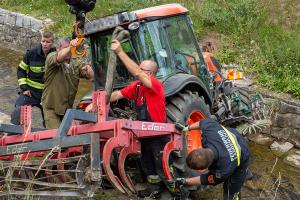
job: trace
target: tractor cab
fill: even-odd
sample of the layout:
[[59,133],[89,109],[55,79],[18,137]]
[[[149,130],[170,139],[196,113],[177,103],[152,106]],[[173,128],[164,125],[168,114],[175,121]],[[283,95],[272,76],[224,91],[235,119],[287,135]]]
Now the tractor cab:
[[[177,74],[186,74],[197,77],[203,84],[206,90],[208,91],[210,79],[204,59],[198,45],[192,29],[192,22],[189,16],[187,15],[188,11],[187,9],[178,4],[169,4],[130,12],[124,12],[102,18],[94,21],[86,25],[86,31],[90,41],[92,62],[95,72],[95,89],[104,87],[106,78],[106,73],[109,59],[112,36],[113,31],[117,26],[121,26],[125,29],[129,30],[130,34],[130,38],[126,41],[122,43],[122,47],[131,58],[138,63],[144,60],[149,59],[156,61],[158,65],[158,71],[156,75],[163,83],[169,78]],[[129,74],[121,61],[117,59],[117,65],[114,77],[114,88],[121,88],[127,85],[135,79]],[[172,87],[171,91],[176,89]]]

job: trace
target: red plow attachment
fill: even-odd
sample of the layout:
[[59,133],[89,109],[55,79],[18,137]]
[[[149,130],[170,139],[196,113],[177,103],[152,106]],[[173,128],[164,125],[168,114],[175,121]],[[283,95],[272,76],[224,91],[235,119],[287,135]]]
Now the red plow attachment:
[[31,108],[26,106],[21,109],[21,118],[22,126],[9,125],[3,124],[0,125],[0,132],[5,133],[0,140],[0,185],[2,192],[0,196],[15,195],[26,195],[26,194],[42,196],[93,196],[96,191],[102,187],[104,182],[109,183],[123,193],[131,194],[136,192],[135,183],[132,179],[132,174],[128,173],[126,167],[126,160],[131,156],[140,154],[141,148],[139,140],[142,138],[162,136],[169,136],[170,140],[166,145],[163,151],[162,162],[165,175],[168,179],[173,178],[169,168],[169,156],[172,151],[178,151],[182,149],[182,136],[176,129],[174,124],[145,122],[120,119],[106,120],[107,116],[107,108],[105,104],[105,93],[102,91],[96,91],[93,96],[93,106],[98,109],[93,113],[89,113],[78,110],[69,109],[66,113],[59,129],[45,130],[31,128]]

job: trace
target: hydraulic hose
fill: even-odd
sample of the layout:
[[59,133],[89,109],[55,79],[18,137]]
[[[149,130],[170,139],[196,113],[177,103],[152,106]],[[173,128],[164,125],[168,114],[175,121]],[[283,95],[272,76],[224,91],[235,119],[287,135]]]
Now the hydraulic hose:
[[[111,95],[113,90],[113,86],[114,75],[116,68],[117,55],[112,51],[111,52],[109,58],[108,67],[106,77],[105,91],[106,93],[106,104],[109,104]],[[129,31],[119,26],[117,27],[116,27],[112,35],[112,40],[116,39],[117,40],[121,43],[129,39],[130,36]]]

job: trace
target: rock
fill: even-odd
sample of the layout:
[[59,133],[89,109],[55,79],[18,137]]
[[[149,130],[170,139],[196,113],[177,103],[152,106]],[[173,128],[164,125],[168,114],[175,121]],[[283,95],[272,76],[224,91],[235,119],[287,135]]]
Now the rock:
[[15,26],[16,20],[16,16],[13,14],[10,14],[6,15],[5,23],[10,25]]
[[270,137],[260,134],[249,134],[248,137],[248,139],[258,144],[263,145],[269,146],[273,143],[274,139]]
[[270,147],[271,149],[274,153],[276,155],[280,157],[281,156],[288,152],[289,150],[293,148],[294,145],[288,142],[279,142],[275,141]]
[[273,126],[285,128],[285,127],[296,128],[300,128],[300,115],[294,114],[289,114],[291,113],[286,114],[276,113],[274,117],[272,119],[272,124]]
[[246,78],[242,79],[233,81],[233,85],[237,87],[247,88],[254,84],[253,80]]
[[295,167],[300,168],[300,150],[294,150],[296,151],[291,151],[284,160],[284,162],[285,162],[290,165]]
[[284,114],[285,113],[289,113],[300,114],[300,107],[298,106],[288,104],[284,102],[281,102],[280,108],[279,112]]
[[42,21],[43,30],[49,30],[54,27],[54,23],[55,24],[53,20],[48,18]]
[[16,26],[21,27],[23,27],[23,16],[19,15],[17,15],[16,18]]
[[0,112],[0,124],[9,124],[10,122],[10,116]]
[[289,140],[289,142],[290,140],[292,144],[293,143],[296,147],[300,149],[300,129],[294,129],[290,135]]
[[270,135],[271,133],[271,128],[269,127],[270,128],[266,128],[262,129],[261,133],[263,134],[267,134]]
[[287,140],[292,132],[293,132],[293,130],[289,128],[288,128],[272,127],[271,131],[271,135],[276,138],[278,139],[282,139]]

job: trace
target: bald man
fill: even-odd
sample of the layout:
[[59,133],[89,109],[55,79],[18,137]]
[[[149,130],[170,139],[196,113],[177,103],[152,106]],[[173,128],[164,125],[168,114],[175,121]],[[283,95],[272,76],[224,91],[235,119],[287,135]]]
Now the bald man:
[[[165,98],[163,84],[154,77],[157,71],[157,63],[151,60],[145,60],[139,65],[134,62],[123,50],[118,40],[112,40],[111,50],[114,51],[130,73],[139,79],[121,90],[113,92],[110,100],[113,102],[123,98],[135,100],[135,107],[137,114],[137,119],[141,121],[161,122],[162,123],[166,122]],[[157,137],[155,138],[151,138],[141,139],[142,155],[142,165],[147,177],[148,187],[144,190],[138,191],[138,196],[142,198],[150,196],[156,199],[160,198],[163,187],[162,179],[164,178],[161,161],[161,155],[160,151],[162,151],[165,144],[168,140],[168,138],[162,137]]]

